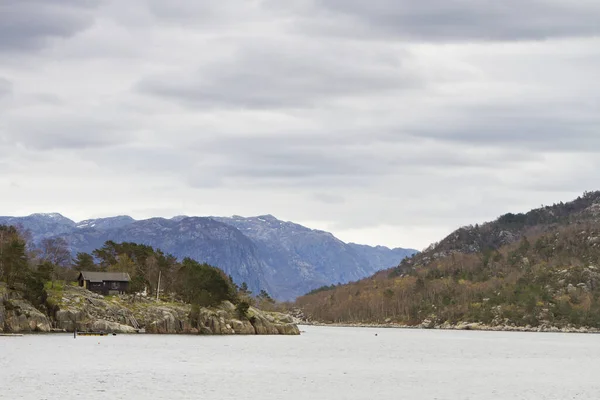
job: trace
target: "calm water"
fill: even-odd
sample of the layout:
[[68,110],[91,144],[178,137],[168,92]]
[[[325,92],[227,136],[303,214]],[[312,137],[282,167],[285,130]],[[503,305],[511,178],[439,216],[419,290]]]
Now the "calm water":
[[152,336],[80,337],[76,340],[68,335],[36,335],[17,338],[0,337],[0,399],[269,399],[478,399],[600,399],[600,335],[438,331],[344,328],[303,327],[305,333],[299,337],[256,337]]

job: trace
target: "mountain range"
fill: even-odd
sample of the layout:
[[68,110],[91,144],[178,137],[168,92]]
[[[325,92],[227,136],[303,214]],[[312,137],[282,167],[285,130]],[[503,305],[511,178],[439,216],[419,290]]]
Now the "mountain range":
[[301,225],[280,220],[270,215],[246,218],[238,216],[228,217],[197,217],[179,216],[168,219],[158,217],[139,221],[127,216],[92,219],[76,222],[57,213],[35,214],[24,217],[0,217],[0,224],[20,226],[29,232],[33,243],[39,244],[43,239],[60,237],[65,239],[73,256],[80,252],[90,252],[100,247],[108,240],[119,242],[132,242],[149,245],[180,258],[188,257],[219,267],[232,277],[236,283],[246,282],[249,288],[255,292],[265,290],[278,300],[291,300],[318,287],[358,280],[386,268],[396,265],[403,259],[414,254],[417,250],[398,248],[392,249],[381,246],[374,247],[343,242],[328,232],[310,229]]

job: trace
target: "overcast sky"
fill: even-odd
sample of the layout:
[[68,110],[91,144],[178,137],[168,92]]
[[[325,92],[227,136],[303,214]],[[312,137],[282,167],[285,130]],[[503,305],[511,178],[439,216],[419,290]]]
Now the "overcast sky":
[[268,214],[332,232],[344,241],[422,249],[462,225],[494,219],[502,213],[523,211],[545,204],[572,199],[585,190],[600,189],[600,2],[596,0],[527,0],[483,1],[461,0],[124,0],[1,0],[0,9],[0,214],[15,215],[57,211],[75,220],[120,214],[141,218],[180,215],[250,215]]

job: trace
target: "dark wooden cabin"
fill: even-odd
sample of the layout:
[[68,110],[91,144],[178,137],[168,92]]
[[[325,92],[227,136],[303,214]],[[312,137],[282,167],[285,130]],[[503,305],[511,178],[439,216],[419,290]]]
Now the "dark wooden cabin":
[[116,272],[93,272],[81,271],[78,278],[79,286],[100,294],[105,295],[123,294],[126,293],[129,287],[130,277],[128,273]]

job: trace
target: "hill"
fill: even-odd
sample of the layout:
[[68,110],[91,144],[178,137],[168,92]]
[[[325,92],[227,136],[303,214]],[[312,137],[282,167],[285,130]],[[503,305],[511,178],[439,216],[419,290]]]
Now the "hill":
[[454,326],[467,323],[475,323],[494,327],[505,326],[553,327],[565,328],[572,326],[600,327],[600,192],[588,192],[570,203],[561,203],[518,214],[506,214],[489,223],[461,228],[412,258],[406,259],[395,268],[379,272],[372,277],[353,283],[323,290],[298,298],[297,303],[310,318],[327,322],[389,322],[414,326]]
[[405,257],[416,252],[410,249],[390,249],[381,246],[375,247],[346,244],[327,232],[310,229],[294,223],[282,221],[270,215],[249,218],[197,217],[179,216],[171,219],[159,218],[137,221],[128,216],[121,216],[81,221],[77,223],[57,213],[49,214],[36,214],[26,217],[0,217],[0,224],[20,226],[29,233],[33,246],[42,247],[45,240],[61,238],[65,240],[67,248],[73,257],[80,252],[88,253],[102,246],[106,241],[139,243],[158,248],[180,259],[188,257],[217,266],[231,276],[238,285],[245,282],[254,293],[264,290],[279,300],[290,300],[320,286],[343,283],[363,278],[383,269],[396,265]]
[[272,300],[266,296],[251,297],[244,288],[237,287],[223,271],[187,258],[180,262],[149,246],[132,243],[108,242],[94,252],[97,262],[80,254],[77,261],[82,270],[102,272],[120,272],[127,276],[129,293],[104,296],[74,285],[78,274],[72,269],[57,265],[45,254],[27,250],[27,242],[15,228],[0,225],[0,333],[59,331],[95,331],[132,333],[141,330],[152,333],[251,334],[300,334],[291,317],[275,312],[266,312],[253,307],[254,303],[272,305]]

